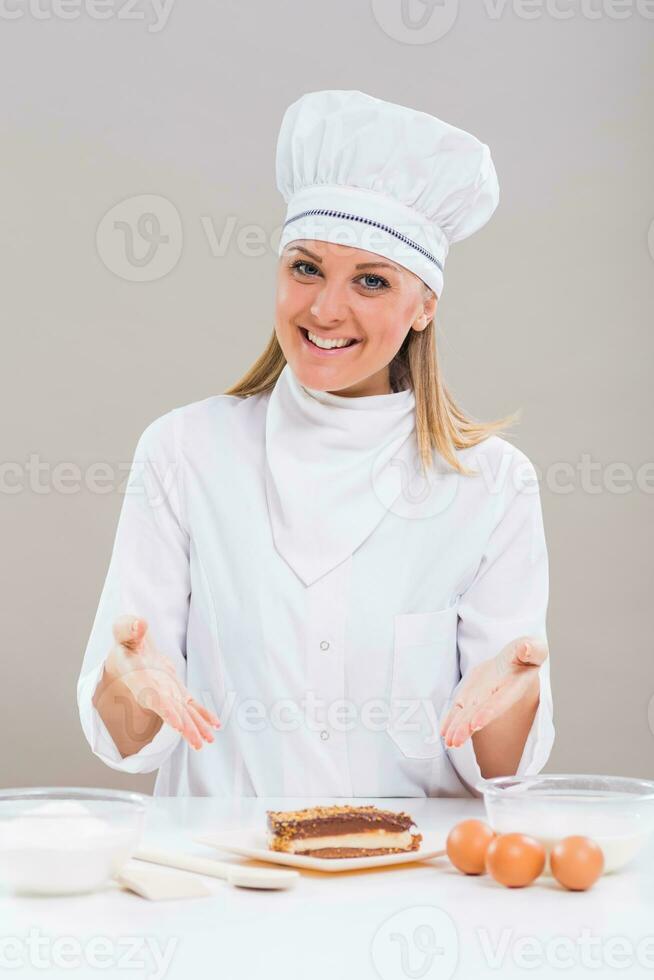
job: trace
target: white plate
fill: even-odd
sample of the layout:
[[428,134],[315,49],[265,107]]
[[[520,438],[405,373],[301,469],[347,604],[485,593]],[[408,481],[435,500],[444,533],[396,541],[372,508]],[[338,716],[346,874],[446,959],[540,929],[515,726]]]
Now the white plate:
[[223,851],[276,864],[288,865],[299,868],[331,872],[350,871],[382,866],[412,863],[439,856],[445,853],[445,839],[443,834],[435,831],[422,832],[423,839],[419,851],[365,857],[325,858],[274,851],[268,848],[266,834],[255,828],[242,828],[222,831],[193,837],[195,841]]

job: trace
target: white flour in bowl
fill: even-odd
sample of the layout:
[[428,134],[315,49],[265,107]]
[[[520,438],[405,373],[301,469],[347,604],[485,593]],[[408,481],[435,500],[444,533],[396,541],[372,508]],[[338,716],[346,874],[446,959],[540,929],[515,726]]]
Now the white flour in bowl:
[[21,815],[0,821],[0,882],[14,891],[47,894],[63,894],[93,890],[114,874],[129,857],[136,842],[137,832],[133,826],[117,826],[92,814],[88,808],[78,801],[53,800],[25,810]]
[[[575,805],[570,797],[560,809],[553,809],[545,801],[542,806],[532,805],[521,818],[507,808],[492,813],[491,826],[498,833],[520,832],[528,834],[541,842],[549,854],[555,843],[570,835],[590,836],[601,848],[605,859],[604,872],[617,871],[635,856],[646,844],[650,836],[651,830],[636,807],[633,811],[622,809],[614,813],[602,806]],[[548,860],[546,872],[550,869]]]

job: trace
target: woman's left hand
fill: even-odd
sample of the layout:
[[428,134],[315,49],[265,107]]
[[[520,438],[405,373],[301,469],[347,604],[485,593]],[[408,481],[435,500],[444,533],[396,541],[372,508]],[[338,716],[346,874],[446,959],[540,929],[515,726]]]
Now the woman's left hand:
[[454,703],[448,712],[440,728],[446,747],[459,747],[472,735],[503,714],[538,684],[537,668],[548,658],[548,648],[546,642],[536,637],[523,636],[511,641],[494,657],[475,666],[463,678],[454,694]]

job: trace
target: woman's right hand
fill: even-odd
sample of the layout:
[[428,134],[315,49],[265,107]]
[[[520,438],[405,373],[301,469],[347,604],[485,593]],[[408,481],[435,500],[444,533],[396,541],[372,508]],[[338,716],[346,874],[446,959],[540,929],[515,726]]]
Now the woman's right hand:
[[118,679],[126,686],[141,708],[151,710],[183,735],[192,747],[199,750],[205,742],[214,742],[211,726],[220,728],[220,721],[216,715],[193,698],[177,676],[173,662],[169,658],[158,651],[148,631],[148,625],[144,620],[129,616],[122,616],[114,622],[113,629],[115,643],[105,661],[105,671],[110,679]]

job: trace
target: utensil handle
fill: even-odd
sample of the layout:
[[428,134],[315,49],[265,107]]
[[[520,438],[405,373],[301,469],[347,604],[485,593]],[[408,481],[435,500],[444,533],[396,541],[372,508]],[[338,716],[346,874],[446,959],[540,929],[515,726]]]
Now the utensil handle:
[[177,852],[171,852],[150,848],[140,847],[131,856],[136,859],[220,878],[226,878],[234,866],[227,863],[205,858],[197,857]]

